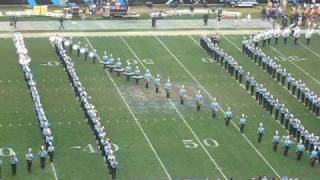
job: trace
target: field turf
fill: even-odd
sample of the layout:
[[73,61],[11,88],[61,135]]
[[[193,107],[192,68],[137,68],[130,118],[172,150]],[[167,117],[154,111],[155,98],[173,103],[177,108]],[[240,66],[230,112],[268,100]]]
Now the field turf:
[[[96,49],[101,57],[105,49],[115,57],[119,57],[124,65],[128,61],[140,67],[143,73],[147,68],[154,74],[160,74],[164,83],[168,77],[175,85],[171,99],[165,99],[165,93],[156,94],[153,85],[147,90],[142,82],[137,86],[133,80],[127,82],[124,76],[118,77],[104,69],[98,62],[94,64],[90,61],[85,61],[83,55],[77,57],[74,51],[71,55],[76,64],[76,71],[99,113],[110,140],[113,144],[119,164],[117,179],[224,179],[232,177],[236,179],[248,179],[254,176],[264,175],[271,176],[287,176],[313,180],[319,177],[319,166],[311,167],[306,153],[301,162],[296,162],[295,144],[291,147],[288,157],[284,157],[280,146],[277,153],[272,151],[271,138],[276,129],[283,135],[287,134],[281,125],[262,109],[242,86],[219,65],[211,61],[199,45],[199,36],[166,36],[124,37],[80,37],[74,39]],[[28,90],[15,54],[15,49],[12,39],[1,39],[0,48],[1,59],[0,64],[0,109],[0,154],[5,162],[3,172],[4,179],[111,179],[92,132],[86,121],[78,100],[75,95],[63,67],[55,54],[54,49],[48,38],[26,38],[25,42],[32,60],[31,65],[44,109],[51,124],[57,151],[54,164],[47,163],[47,167],[44,171],[39,169],[39,158],[35,158],[33,173],[28,175],[24,155],[30,145],[36,154],[42,142],[39,126],[37,122]],[[320,95],[319,52],[319,37],[314,37],[310,46],[306,47],[303,38],[297,46],[290,41],[286,47],[281,41],[278,45],[264,47],[263,51],[273,57],[277,57],[282,65],[296,77],[301,78],[311,89]],[[319,119],[308,110],[286,90],[244,55],[240,52],[242,36],[229,35],[221,37],[221,45],[227,53],[235,57],[246,70],[251,72],[258,82],[262,83],[301,120],[305,127],[316,134],[320,128]],[[234,113],[233,124],[227,128],[224,124],[223,112],[219,112],[218,118],[213,120],[208,106],[211,97],[216,97],[224,111],[229,105]],[[20,160],[18,167],[18,174],[15,178],[11,174],[7,156],[10,149],[16,152]],[[200,89],[206,100],[200,112],[197,112],[192,101],[193,97]],[[188,91],[188,99],[185,105],[181,106],[177,96],[178,87],[183,83]],[[256,129],[260,121],[267,128],[261,145],[257,143]],[[249,117],[244,134],[240,134],[238,128],[239,117],[242,113]]]

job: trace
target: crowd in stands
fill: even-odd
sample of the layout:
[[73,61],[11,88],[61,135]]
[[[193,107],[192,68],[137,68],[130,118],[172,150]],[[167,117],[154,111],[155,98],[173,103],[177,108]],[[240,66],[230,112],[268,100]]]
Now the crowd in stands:
[[274,1],[271,6],[264,6],[261,11],[262,18],[267,18],[269,21],[272,17],[273,19],[280,18],[284,21],[289,21],[289,24],[299,24],[304,26],[305,25],[309,22],[313,23],[317,22],[318,19],[320,15],[320,4],[318,3],[309,3],[305,1],[300,1],[293,4],[293,6],[287,9],[286,4],[285,7],[278,2],[280,1]]
[[[305,149],[309,152],[309,156],[311,160],[312,167],[316,161],[319,157],[320,143],[319,137],[313,133],[308,131],[303,125],[300,120],[290,113],[287,107],[276,98],[265,88],[263,84],[259,84],[249,72],[245,72],[241,65],[231,56],[224,52],[224,50],[218,46],[218,43],[213,42],[209,36],[203,36],[200,41],[201,46],[208,52],[215,61],[225,68],[226,71],[232,76],[243,86],[243,77],[245,74],[245,83],[244,87],[256,100],[270,115],[274,115],[275,120],[280,120],[281,125],[283,125],[286,130],[288,130],[290,136],[283,136],[284,140],[290,142],[290,139],[295,139],[299,144],[303,144]],[[243,52],[249,56],[249,51],[244,45]],[[284,144],[284,146],[289,147],[291,143],[287,143],[289,144]]]
[[64,48],[64,46],[67,40],[65,37],[56,36],[54,42],[55,50],[61,61],[68,75],[68,77],[73,87],[75,92],[78,97],[86,117],[90,126],[93,131],[100,148],[101,152],[104,157],[109,169],[109,173],[111,174],[113,179],[116,178],[116,171],[118,164],[115,157],[114,153],[111,147],[110,141],[108,137],[104,127],[101,122],[101,119],[94,105],[89,102],[89,97],[77,74],[76,75],[75,65],[71,58],[67,54]]

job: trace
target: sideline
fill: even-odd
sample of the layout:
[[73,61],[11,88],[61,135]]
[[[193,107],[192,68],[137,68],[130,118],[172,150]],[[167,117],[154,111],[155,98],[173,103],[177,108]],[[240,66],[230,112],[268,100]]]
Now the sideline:
[[[230,30],[214,29],[212,30],[182,30],[160,31],[136,31],[108,32],[61,32],[59,31],[55,32],[35,33],[29,32],[25,33],[21,32],[23,36],[23,37],[27,38],[34,37],[34,38],[39,37],[49,37],[55,35],[61,35],[75,37],[81,37],[102,36],[170,36],[187,35],[191,35],[212,34],[219,32],[218,33],[223,35],[226,34],[234,35],[243,34],[251,34],[260,32],[262,30]],[[8,38],[12,37],[12,33],[0,33],[0,38]]]

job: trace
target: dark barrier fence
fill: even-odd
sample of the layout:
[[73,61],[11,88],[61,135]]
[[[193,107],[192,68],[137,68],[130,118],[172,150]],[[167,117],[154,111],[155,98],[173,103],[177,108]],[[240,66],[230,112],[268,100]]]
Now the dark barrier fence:
[[[145,4],[147,2],[152,2],[154,4],[164,4],[168,1],[166,0],[128,0],[129,4]],[[204,1],[208,4],[219,4],[228,3],[232,0],[206,0]],[[183,3],[186,4],[190,4],[195,2],[197,0],[183,0]],[[267,0],[257,0],[258,3],[267,3]],[[204,2],[203,0],[200,0],[200,4]],[[180,2],[180,0],[176,0],[178,1],[179,4]]]
[[0,5],[22,5],[27,4],[27,0],[0,0]]
[[[129,4],[144,4],[147,2],[151,2],[154,4],[164,4],[168,1],[166,0],[128,0]],[[0,0],[0,5],[19,5],[28,4],[27,1],[28,0]],[[207,0],[205,1],[209,4],[216,4],[225,3],[228,1],[224,0]],[[35,1],[39,4],[52,4],[50,0],[37,0]],[[183,3],[186,4],[191,4],[189,3],[196,1],[194,0],[183,0]],[[256,0],[260,3],[267,3],[267,0]],[[69,2],[81,2],[81,0],[69,0]],[[181,1],[179,0],[178,0],[179,2]],[[201,0],[200,2],[202,2]]]
[[[0,5],[28,5],[28,0],[0,0]],[[38,5],[43,5],[45,4],[52,5],[52,4],[51,0],[35,0]],[[79,4],[79,3],[83,3],[83,1],[79,0],[69,0],[69,2],[75,2]]]

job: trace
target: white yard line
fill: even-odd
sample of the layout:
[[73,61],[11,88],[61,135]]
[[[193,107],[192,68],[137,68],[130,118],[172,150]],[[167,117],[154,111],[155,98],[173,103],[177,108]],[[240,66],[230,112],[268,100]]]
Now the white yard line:
[[[169,180],[171,180],[172,179],[167,169],[162,161],[159,156],[148,137],[137,118],[133,112],[132,108],[129,105],[127,101],[114,81],[112,77],[108,71],[106,69],[105,71],[111,81],[113,85],[116,89],[118,93],[122,99],[130,113],[137,125],[139,129],[143,135],[153,153],[160,164]],[[95,49],[94,48],[89,40],[86,36],[84,36],[86,40],[91,48],[91,49]],[[100,56],[97,56],[98,59],[101,63],[101,59]]]
[[[297,42],[298,44],[302,46],[313,54],[319,58],[320,58],[320,55],[308,47],[304,44],[299,42]],[[293,39],[293,38],[292,37],[292,39]]]
[[[212,95],[204,88],[201,84],[193,75],[181,62],[173,53],[156,35],[155,37],[158,41],[167,51],[180,66],[186,71],[189,75],[198,85],[210,98],[211,99],[213,99]],[[241,133],[242,136],[248,143],[256,152],[267,165],[274,173],[276,175],[279,177],[280,177],[279,173],[275,170],[269,162],[262,154],[252,143],[247,137],[245,134]],[[236,124],[232,121],[231,120],[232,125],[240,132],[240,130]],[[223,113],[225,112],[221,107],[220,109]],[[195,43],[199,45],[198,42],[195,42]],[[192,38],[191,36],[190,38]]]
[[222,36],[229,42],[237,49],[241,52],[242,52],[242,49],[239,47],[231,40],[226,36]]
[[320,81],[318,80],[302,68],[298,65],[292,61],[288,59],[286,55],[283,54],[283,53],[271,46],[270,46],[272,50],[273,50],[283,57],[283,58],[287,59],[287,61],[291,63],[300,70],[312,79],[319,85],[320,85]]
[[[200,139],[186,120],[182,114],[177,108],[175,104],[173,103],[171,99],[168,99],[170,103],[170,105],[174,108],[178,115],[189,130],[200,145],[209,158],[210,160],[218,170],[225,180],[227,180],[228,179],[225,174],[222,170],[220,166],[219,166],[211,155],[205,147]],[[126,40],[121,36],[120,38],[121,38],[124,43],[130,51],[131,53],[137,60],[145,70],[147,69],[141,60],[137,55],[134,50],[130,47]]]
[[52,163],[50,163],[52,171],[54,175],[54,179],[57,180],[58,180],[58,178],[55,167],[54,163],[50,162]]

